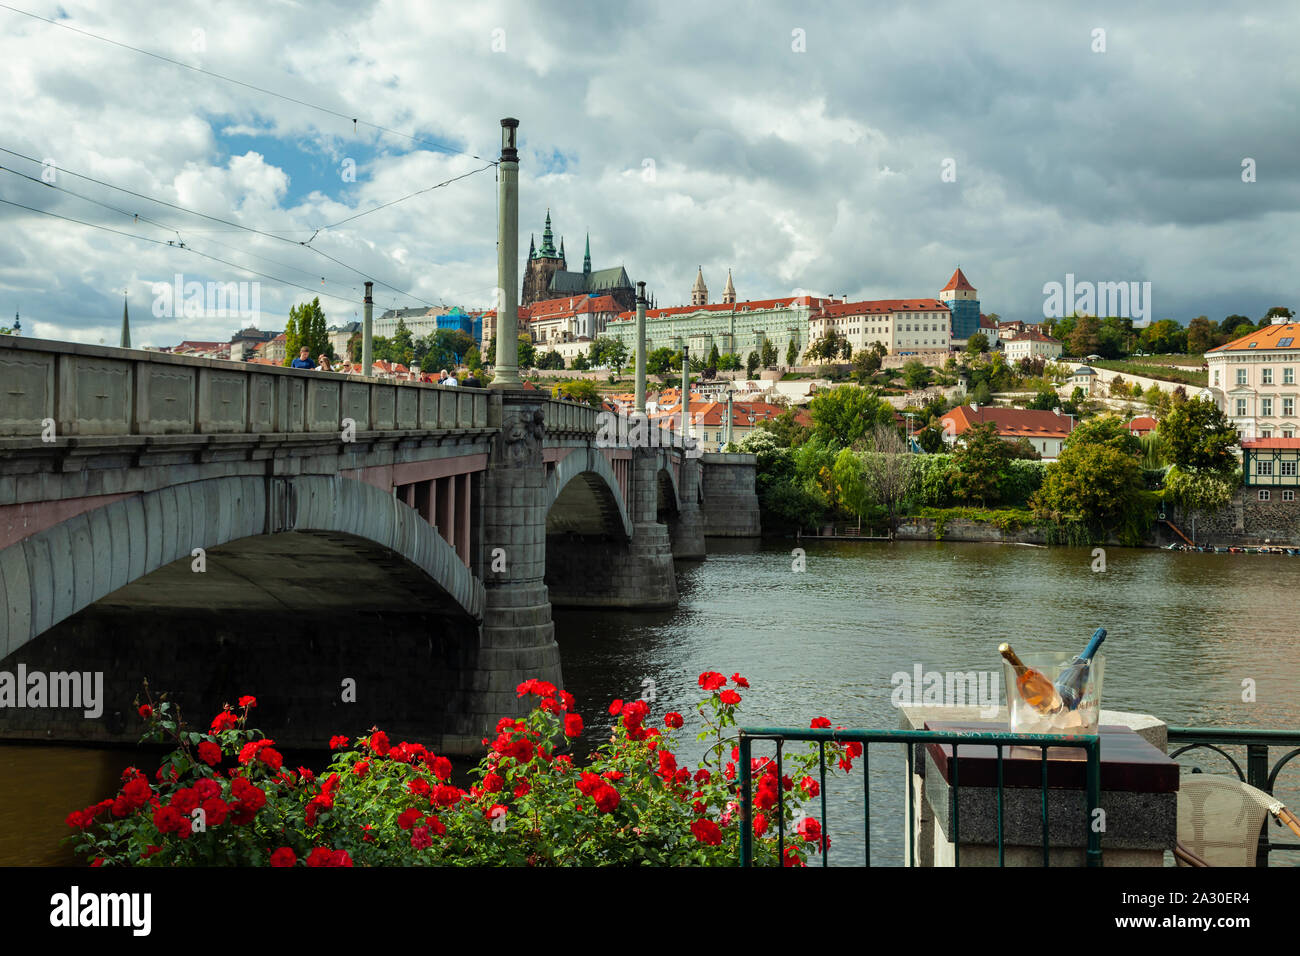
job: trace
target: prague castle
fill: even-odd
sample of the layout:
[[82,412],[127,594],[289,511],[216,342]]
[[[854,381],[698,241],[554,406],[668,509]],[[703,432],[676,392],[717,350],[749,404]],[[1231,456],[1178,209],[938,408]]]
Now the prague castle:
[[623,266],[597,270],[592,270],[589,235],[587,239],[582,271],[578,272],[568,271],[563,238],[557,251],[555,247],[550,215],[548,210],[540,249],[536,247],[532,237],[523,280],[521,306],[528,306],[541,301],[582,296],[611,296],[622,310],[635,309],[635,289]]

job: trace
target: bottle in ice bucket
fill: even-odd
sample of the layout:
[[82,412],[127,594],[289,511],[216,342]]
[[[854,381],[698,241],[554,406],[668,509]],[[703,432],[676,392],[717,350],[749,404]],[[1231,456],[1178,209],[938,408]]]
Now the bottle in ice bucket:
[[1024,664],[1006,642],[999,646],[998,651],[1014,668],[1016,675],[1016,687],[1021,697],[1035,710],[1044,715],[1057,714],[1062,708],[1061,698],[1051,680],[1041,672]]
[[1072,710],[1077,708],[1083,697],[1086,684],[1090,675],[1092,660],[1107,633],[1104,628],[1097,628],[1084,652],[1078,656],[1059,674],[1055,683],[1055,687],[1065,707]]

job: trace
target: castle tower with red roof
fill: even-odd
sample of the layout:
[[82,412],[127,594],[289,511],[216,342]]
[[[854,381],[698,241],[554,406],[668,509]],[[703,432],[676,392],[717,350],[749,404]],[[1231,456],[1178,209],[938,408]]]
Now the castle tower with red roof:
[[979,331],[980,315],[980,305],[977,292],[958,267],[947,284],[938,295],[940,301],[948,305],[951,313],[951,335],[953,339],[967,340]]

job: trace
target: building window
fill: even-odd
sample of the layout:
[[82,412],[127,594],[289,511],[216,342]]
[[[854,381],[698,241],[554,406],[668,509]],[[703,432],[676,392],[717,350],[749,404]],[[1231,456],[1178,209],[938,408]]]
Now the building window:
[[1258,496],[1258,501],[1270,501],[1270,491],[1266,489],[1259,491]]
[[1272,385],[1273,381],[1272,368],[1263,368],[1261,371],[1261,384],[1266,385]]
[[1283,438],[1291,438],[1295,437],[1293,429],[1284,429],[1282,435]]
[[1283,368],[1283,384],[1295,384],[1294,368],[1290,367]]
[[1273,474],[1273,462],[1270,460],[1257,460],[1256,465],[1256,472],[1257,476],[1266,477],[1271,477]]
[[1297,473],[1297,461],[1283,461],[1279,463],[1280,469],[1280,475],[1284,477],[1295,477]]
[[1236,415],[1243,418],[1246,414],[1246,409],[1247,403],[1245,399],[1236,399]]
[[1220,370],[1216,369],[1214,372],[1214,385],[1217,387],[1220,383]]
[[1236,369],[1236,385],[1245,385],[1247,382],[1247,370],[1243,368]]
[[1290,417],[1294,415],[1294,399],[1288,398],[1284,398],[1282,401],[1283,415],[1286,417]]
[[1284,490],[1282,493],[1282,501],[1294,501],[1295,492],[1292,490]]
[[1261,410],[1260,414],[1267,417],[1272,415],[1272,398],[1261,398]]

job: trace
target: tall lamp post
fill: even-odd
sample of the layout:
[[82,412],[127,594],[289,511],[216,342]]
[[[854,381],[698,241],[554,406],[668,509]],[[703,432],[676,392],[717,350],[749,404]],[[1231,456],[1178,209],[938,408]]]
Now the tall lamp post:
[[498,296],[496,322],[496,351],[492,389],[521,388],[522,384],[518,370],[518,308],[517,304],[518,186],[517,119],[507,117],[501,120],[502,144],[498,168],[499,190],[498,215]]

